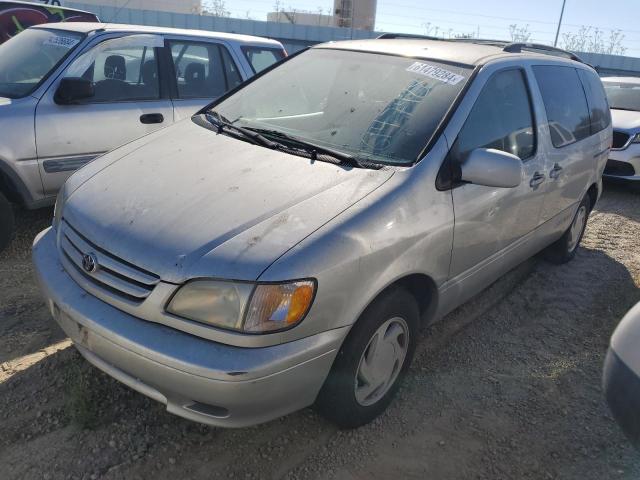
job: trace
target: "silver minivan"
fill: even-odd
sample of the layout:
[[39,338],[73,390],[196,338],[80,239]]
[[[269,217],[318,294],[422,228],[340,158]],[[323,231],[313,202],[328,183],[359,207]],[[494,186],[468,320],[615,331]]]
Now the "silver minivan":
[[36,237],[33,254],[37,274],[51,313],[87,360],[132,388],[165,404],[169,412],[207,424],[236,427],[267,421],[311,405],[342,427],[356,427],[373,419],[388,407],[411,363],[420,326],[438,320],[524,260],[543,250],[554,263],[574,258],[589,215],[601,192],[601,179],[612,138],[610,114],[601,82],[593,69],[564,52],[533,45],[391,38],[324,44],[295,55],[169,129],[146,136],[96,160],[72,176],[58,195],[53,225]]
[[219,97],[259,71],[282,59],[286,54],[280,42],[257,37],[192,30],[96,23],[56,23],[29,28],[0,46],[0,251],[10,241],[13,229],[13,210],[9,202],[31,209],[52,204],[60,187],[73,171],[107,151],[192,115],[215,98]]

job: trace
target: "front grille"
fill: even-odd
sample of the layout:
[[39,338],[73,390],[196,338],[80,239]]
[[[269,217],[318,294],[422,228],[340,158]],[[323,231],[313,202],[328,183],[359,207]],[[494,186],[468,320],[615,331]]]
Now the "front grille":
[[635,171],[634,167],[630,164],[626,162],[619,161],[613,160],[608,160],[604,172],[605,175],[626,176],[635,176]]
[[620,149],[624,148],[627,144],[629,140],[630,134],[620,131],[613,130],[613,135],[612,148],[616,149]]
[[[71,265],[74,271],[93,284],[113,294],[133,301],[140,302],[147,298],[160,280],[158,276],[113,255],[91,242],[67,222],[63,220],[60,226],[61,230],[60,245],[62,252]],[[89,273],[83,266],[83,259],[85,255],[92,255],[97,261],[97,267]]]

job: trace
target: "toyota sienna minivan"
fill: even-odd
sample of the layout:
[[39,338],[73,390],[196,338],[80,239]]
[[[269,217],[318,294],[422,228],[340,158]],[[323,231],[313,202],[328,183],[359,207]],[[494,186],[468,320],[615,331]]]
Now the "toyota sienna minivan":
[[524,260],[541,251],[555,263],[573,259],[599,193],[612,135],[609,108],[596,71],[566,52],[535,45],[391,38],[324,44],[305,51],[264,72],[188,119],[102,156],[73,175],[58,195],[52,227],[37,235],[33,253],[37,274],[53,316],[88,361],[132,388],[165,404],[169,412],[207,424],[236,427],[267,421],[311,405],[342,427],[355,427],[370,421],[387,408],[411,365],[420,326],[438,320]]

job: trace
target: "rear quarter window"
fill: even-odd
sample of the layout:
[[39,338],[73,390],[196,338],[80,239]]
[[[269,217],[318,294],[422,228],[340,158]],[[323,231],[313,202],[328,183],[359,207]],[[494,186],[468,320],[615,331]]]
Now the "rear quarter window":
[[274,48],[251,46],[243,46],[242,50],[254,73],[258,73],[284,58],[286,53],[282,49]]
[[583,70],[578,70],[580,78],[583,84],[589,106],[591,121],[591,133],[594,134],[603,130],[611,124],[611,117],[609,105],[606,96],[604,88],[599,76],[594,72]]
[[585,92],[577,71],[574,67],[545,65],[533,67],[534,74],[542,95],[550,130],[551,139],[554,147],[559,148],[566,146],[591,136],[591,118]]

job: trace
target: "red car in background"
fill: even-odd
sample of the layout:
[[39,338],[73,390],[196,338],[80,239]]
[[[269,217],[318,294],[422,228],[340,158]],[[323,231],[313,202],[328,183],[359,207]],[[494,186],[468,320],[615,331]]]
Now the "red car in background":
[[[95,14],[84,11],[66,8],[56,5],[21,2],[17,1],[8,1],[0,0],[0,44],[6,41],[27,28],[34,25],[46,23],[65,22],[99,22],[98,18]],[[57,0],[52,0],[52,2],[58,3]]]

